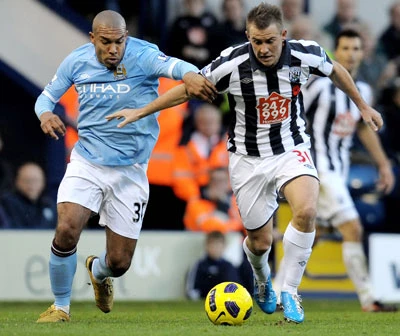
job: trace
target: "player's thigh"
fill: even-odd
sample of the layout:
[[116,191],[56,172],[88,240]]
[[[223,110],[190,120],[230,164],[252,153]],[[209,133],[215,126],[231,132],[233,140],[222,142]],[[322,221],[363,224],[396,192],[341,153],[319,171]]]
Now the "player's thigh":
[[297,228],[302,228],[302,230],[314,230],[314,225],[313,221],[316,215],[317,202],[319,190],[318,174],[312,159],[307,145],[303,144],[296,147],[296,149],[285,153],[280,157],[277,176],[277,184],[280,196],[284,197],[290,205],[293,216],[292,224]]
[[338,227],[344,223],[358,221],[359,217],[352,198],[350,194],[349,189],[344,178],[336,173],[324,172],[320,172],[320,189],[318,201],[318,219],[322,222],[327,222],[334,227]]
[[285,185],[283,191],[284,195],[290,206],[294,216],[298,213],[311,209],[316,212],[317,207],[317,203],[319,191],[319,183],[317,179],[313,176],[306,175],[302,175],[294,178]]
[[234,153],[230,153],[230,159],[229,166],[231,183],[244,227],[249,231],[253,231],[258,229],[265,225],[272,217],[278,206],[275,182],[274,164],[273,159],[267,160],[262,158],[239,155]]
[[149,197],[149,186],[146,174],[147,165],[136,164],[132,166],[114,167],[106,168],[104,179],[107,178],[107,185],[104,189],[104,196],[103,203],[99,212],[100,218],[98,223],[102,226],[106,226],[115,233],[123,237],[134,239],[138,239],[141,231],[144,216]]

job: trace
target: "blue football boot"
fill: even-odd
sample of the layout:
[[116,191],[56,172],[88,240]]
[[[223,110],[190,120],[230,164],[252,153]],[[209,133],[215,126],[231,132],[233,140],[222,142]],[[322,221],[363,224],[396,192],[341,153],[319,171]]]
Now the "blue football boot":
[[254,284],[254,298],[258,305],[264,313],[270,314],[274,313],[276,310],[277,297],[272,287],[271,277],[269,276],[266,282],[260,282],[255,279]]
[[301,305],[301,299],[299,295],[295,294],[290,294],[287,292],[282,292],[281,295],[281,304],[283,311],[285,320],[297,323],[302,323],[304,320],[304,310],[302,306]]

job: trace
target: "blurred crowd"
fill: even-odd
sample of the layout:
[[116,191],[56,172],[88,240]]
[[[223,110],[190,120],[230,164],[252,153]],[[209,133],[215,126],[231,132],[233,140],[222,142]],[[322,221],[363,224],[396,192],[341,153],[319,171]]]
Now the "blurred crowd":
[[[240,217],[229,184],[227,165],[226,136],[227,127],[230,116],[226,96],[219,96],[212,105],[195,100],[160,112],[161,133],[149,164],[150,198],[143,226],[143,230],[185,230],[207,232],[243,232]],[[385,126],[379,134],[387,154],[391,160],[397,181],[396,186],[390,195],[381,195],[375,190],[376,169],[358,141],[354,139],[352,163],[355,170],[350,175],[349,185],[361,216],[366,233],[375,232],[400,232],[395,213],[396,208],[400,205],[400,1],[394,1],[388,10],[387,22],[380,36],[373,36],[369,24],[358,17],[357,0],[336,0],[336,11],[328,22],[319,27],[314,21],[306,0],[280,0],[289,39],[303,39],[316,41],[330,53],[334,48],[334,38],[341,29],[350,27],[359,31],[363,38],[364,59],[357,75],[372,87],[374,94],[374,105],[383,115]],[[246,42],[245,27],[246,9],[245,0],[222,0],[218,15],[209,8],[206,0],[181,0],[180,14],[169,21],[166,14],[168,2],[155,0],[143,1],[107,0],[86,1],[59,0],[60,4],[76,12],[90,22],[96,13],[104,9],[117,10],[126,18],[130,34],[157,43],[166,54],[186,60],[201,68],[217,57],[224,48]],[[54,228],[56,224],[56,200],[46,187],[46,176],[48,168],[44,164],[30,159],[13,162],[3,151],[8,145],[1,133],[7,128],[7,123],[1,119],[0,141],[0,228],[14,228],[18,229],[37,228],[41,229]],[[180,83],[161,78],[159,92],[162,93]],[[88,224],[88,228],[97,228],[95,215]],[[166,214],[160,209],[168,209]]]

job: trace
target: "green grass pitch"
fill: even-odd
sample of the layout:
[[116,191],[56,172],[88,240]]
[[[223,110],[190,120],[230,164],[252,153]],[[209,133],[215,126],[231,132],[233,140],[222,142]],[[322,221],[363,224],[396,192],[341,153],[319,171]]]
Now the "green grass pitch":
[[243,326],[216,326],[210,323],[205,314],[202,301],[196,302],[183,301],[165,302],[136,302],[116,301],[112,313],[104,314],[96,308],[94,302],[73,302],[71,308],[71,323],[44,324],[35,323],[40,313],[47,309],[50,303],[38,302],[0,302],[0,335],[5,336],[36,335],[40,336],[77,335],[93,336],[106,335],[118,336],[123,335],[157,336],[162,335],[168,336],[227,335],[253,336],[260,335],[270,336],[279,335],[288,335],[327,336],[331,335],[360,336],[400,335],[400,313],[362,313],[356,300],[327,300],[304,299],[303,304],[306,316],[304,323],[298,325],[291,323],[284,322],[282,312],[277,312],[271,315],[264,314],[256,305],[250,318]]

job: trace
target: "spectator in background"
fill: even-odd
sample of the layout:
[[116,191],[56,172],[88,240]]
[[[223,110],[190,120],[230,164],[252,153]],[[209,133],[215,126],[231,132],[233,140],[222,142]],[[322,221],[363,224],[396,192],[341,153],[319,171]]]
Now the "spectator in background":
[[399,56],[388,61],[387,62],[380,75],[378,81],[377,85],[379,90],[381,90],[381,93],[387,89],[391,90],[390,89],[395,78],[400,77],[400,54]]
[[0,203],[9,222],[10,228],[19,229],[55,229],[57,220],[56,204],[53,200],[47,197],[43,194],[45,189],[45,175],[43,169],[37,164],[32,162],[28,162],[23,164],[18,168],[15,181],[15,191],[4,194],[0,201]]
[[385,121],[385,125],[383,135],[383,139],[384,147],[387,152],[389,156],[396,165],[400,165],[400,76],[397,76],[386,89],[379,102],[380,107]]
[[[328,48],[331,46],[332,42],[329,36],[325,33],[317,28],[317,26],[310,15],[306,14],[301,14],[295,18],[292,22],[291,27],[291,34],[290,38],[296,40],[312,40],[318,42],[328,53]],[[328,56],[331,56],[330,52]]]
[[206,11],[206,4],[205,0],[181,0],[185,10],[185,14],[176,18],[171,27],[167,41],[167,51],[170,55],[190,62],[200,68],[207,64],[217,55],[213,50],[213,43],[210,33],[214,31],[218,23],[217,19],[213,13]]
[[219,231],[211,231],[206,235],[205,246],[205,256],[196,262],[191,268],[188,273],[186,281],[186,294],[189,299],[193,300],[204,299],[212,288],[216,285],[222,282],[229,281],[241,283],[241,281],[238,270],[234,265],[223,257],[226,246],[226,238],[224,234]]
[[244,6],[244,0],[223,0],[222,5],[222,13],[223,15],[222,22],[217,25],[215,35],[213,32],[213,43],[214,45],[213,50],[219,50],[223,49],[243,43],[247,42],[247,38],[245,34],[246,18],[246,14]]
[[304,9],[305,5],[304,0],[281,0],[280,5],[282,10],[283,18],[283,23],[286,30],[287,28],[288,34],[288,39],[292,39],[292,24],[298,17],[304,13]]
[[4,144],[3,139],[1,133],[0,134],[0,199],[4,192],[5,192],[9,191],[13,189],[14,174],[12,165],[8,161],[3,155],[3,150]]
[[212,104],[204,103],[198,106],[194,113],[194,130],[191,134],[188,142],[180,145],[175,152],[173,172],[173,188],[175,195],[186,202],[193,198],[200,198],[201,194],[201,188],[207,185],[209,181],[209,169],[217,167],[227,167],[228,163],[228,155],[226,149],[226,139],[222,125],[222,117],[218,108]]
[[362,39],[363,51],[363,58],[358,71],[358,78],[364,81],[370,85],[374,92],[374,97],[379,97],[381,88],[380,89],[379,83],[381,75],[387,63],[387,58],[381,53],[377,52],[377,42],[376,38],[372,34],[370,26],[364,22],[360,22],[346,25],[345,28],[357,30],[360,35]]
[[400,1],[395,1],[392,5],[389,10],[390,20],[388,25],[381,35],[378,40],[378,51],[386,56],[389,60],[400,56]]
[[379,107],[382,112],[383,117],[385,121],[385,126],[382,135],[382,141],[385,149],[392,162],[396,179],[396,183],[392,193],[386,196],[384,200],[386,214],[385,229],[386,232],[391,232],[400,233],[400,227],[398,221],[398,213],[400,202],[400,77],[398,76],[385,88],[379,102]]
[[227,167],[213,168],[209,173],[209,182],[201,191],[201,196],[198,198],[193,198],[188,201],[184,217],[185,229],[192,231],[201,231],[205,232],[218,231],[225,233],[233,231],[244,231],[244,230],[229,181],[229,175]]
[[[187,116],[188,112],[188,102],[160,111],[158,118],[160,126],[160,131],[159,136],[151,155],[147,171],[150,189],[150,196],[146,211],[144,218],[143,228],[146,230],[151,229],[170,230],[184,230],[183,217],[185,206],[185,202],[177,197],[172,189],[173,181],[173,169],[174,165],[173,161],[176,150],[178,148],[183,132],[183,122]],[[160,83],[158,91],[160,95],[172,88],[182,82],[167,78],[159,78]],[[167,222],[163,213],[158,210],[162,207],[170,209]]]
[[[356,23],[360,22],[356,15],[356,0],[336,0],[336,10],[331,20],[327,24],[323,26],[323,30],[331,37],[332,41],[334,41],[337,35],[347,24]],[[333,50],[334,46],[333,45],[328,48]]]

